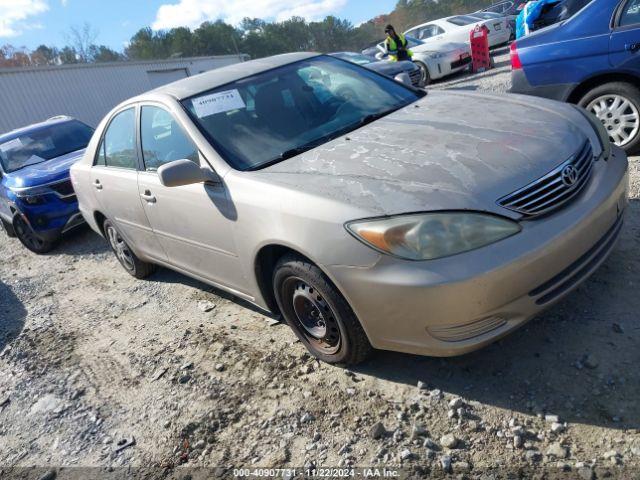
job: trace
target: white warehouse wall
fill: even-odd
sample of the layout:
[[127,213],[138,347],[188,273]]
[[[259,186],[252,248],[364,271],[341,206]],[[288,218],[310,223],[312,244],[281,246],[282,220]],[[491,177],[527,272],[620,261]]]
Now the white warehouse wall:
[[129,98],[155,88],[161,84],[245,60],[245,55],[230,55],[228,56],[204,57],[158,61],[138,62],[122,62],[84,65],[68,65],[56,67],[44,67],[0,69],[0,134],[59,115],[70,115],[94,127],[116,105]]

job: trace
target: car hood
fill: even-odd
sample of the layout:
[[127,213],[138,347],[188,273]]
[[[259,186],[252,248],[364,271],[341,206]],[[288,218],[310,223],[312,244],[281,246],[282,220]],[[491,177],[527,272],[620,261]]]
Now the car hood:
[[366,67],[379,73],[390,76],[394,76],[405,71],[410,72],[417,68],[413,62],[404,61],[400,62],[378,61],[380,62],[369,63]]
[[489,211],[517,218],[517,214],[497,206],[497,200],[541,177],[576,153],[588,138],[593,142],[595,153],[599,155],[598,138],[586,118],[573,107],[555,102],[516,95],[497,96],[484,94],[431,91],[425,98],[358,130],[313,150],[260,171],[263,179],[312,195],[318,195],[351,205],[371,215],[385,215],[432,210],[453,209]]
[[7,175],[6,186],[14,188],[23,188],[34,187],[63,180],[69,177],[69,171],[72,165],[83,156],[85,150],[83,149],[35,165],[29,166]]

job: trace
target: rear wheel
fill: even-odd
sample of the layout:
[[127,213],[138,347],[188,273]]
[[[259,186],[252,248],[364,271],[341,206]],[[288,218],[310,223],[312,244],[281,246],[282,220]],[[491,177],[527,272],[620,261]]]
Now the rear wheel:
[[623,82],[612,82],[597,87],[590,91],[579,100],[578,104],[598,117],[609,134],[611,142],[631,153],[636,152],[640,146],[640,90],[633,85]]
[[119,232],[113,223],[109,220],[105,220],[103,227],[104,232],[111,248],[119,262],[128,273],[139,279],[144,279],[153,273],[157,269],[155,265],[140,260],[131,249]]
[[11,238],[15,238],[16,234],[12,224],[0,218],[0,226],[5,232],[7,236]]
[[361,325],[347,302],[318,267],[295,255],[287,255],[278,261],[274,272],[273,283],[278,305],[286,321],[300,340],[313,355],[323,361],[334,364],[356,364],[365,360],[372,353],[372,348]]
[[416,60],[416,65],[420,68],[421,72],[421,84],[423,87],[429,85],[431,82],[431,77],[427,66],[423,62],[417,61]]
[[23,219],[21,215],[17,214],[14,218],[12,226],[16,236],[25,247],[36,254],[44,254],[50,252],[55,246],[55,242],[52,242],[41,239],[28,223]]

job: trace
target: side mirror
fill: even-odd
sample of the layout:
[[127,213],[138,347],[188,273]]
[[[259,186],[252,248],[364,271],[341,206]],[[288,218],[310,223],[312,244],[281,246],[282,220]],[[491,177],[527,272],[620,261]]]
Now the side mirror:
[[175,187],[196,184],[205,182],[220,183],[220,179],[217,174],[208,169],[202,168],[192,161],[184,159],[171,162],[161,166],[157,171],[160,181],[164,187]]

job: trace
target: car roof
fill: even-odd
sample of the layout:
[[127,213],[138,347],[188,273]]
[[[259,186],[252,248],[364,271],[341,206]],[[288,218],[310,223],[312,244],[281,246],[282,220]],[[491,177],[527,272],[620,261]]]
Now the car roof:
[[42,122],[41,122],[18,128],[0,135],[0,143],[7,141],[28,133],[40,130],[47,127],[54,125],[66,123],[72,121],[77,121],[75,118],[66,116],[56,116]]
[[[299,61],[319,56],[318,53],[301,52],[285,54],[235,64],[219,68],[165,85],[149,92],[155,94],[168,95],[178,100],[182,100],[193,96],[205,91],[214,89],[229,83],[254,75]],[[148,94],[144,94],[129,101],[142,101]]]

